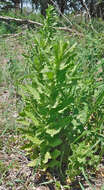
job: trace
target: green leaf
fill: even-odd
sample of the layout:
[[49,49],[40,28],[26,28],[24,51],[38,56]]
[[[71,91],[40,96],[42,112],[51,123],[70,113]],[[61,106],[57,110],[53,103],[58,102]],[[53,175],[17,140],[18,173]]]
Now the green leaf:
[[52,80],[54,75],[53,72],[47,72],[48,79]]
[[54,168],[55,166],[58,167],[60,166],[60,161],[54,160],[53,160],[49,162],[48,165],[50,168]]
[[70,52],[74,52],[73,51],[77,45],[77,41],[76,43],[72,45],[72,46],[69,50]]
[[61,128],[56,130],[54,129],[47,129],[46,132],[52,136],[52,137],[58,133],[60,132]]
[[28,85],[27,86],[26,85],[27,89],[31,94],[32,96],[33,94],[33,97],[37,100],[41,99],[40,98],[39,94],[37,90],[34,90],[36,89]]
[[89,105],[85,104],[83,110],[79,111],[79,113],[77,117],[77,119],[78,119],[84,124],[86,122],[88,115],[88,106]]
[[51,156],[49,152],[46,152],[45,157],[43,161],[44,165],[45,164],[47,163],[50,158],[51,160]]
[[62,152],[56,149],[51,153],[51,155],[52,159],[56,159],[61,153]]
[[37,138],[35,137],[37,136],[31,136],[27,134],[28,135],[25,135],[26,138],[35,144],[39,145],[43,142]]
[[51,147],[55,147],[61,144],[62,144],[62,140],[58,137],[53,137],[55,138],[50,138],[49,140],[49,144]]
[[82,164],[86,163],[86,157],[81,158],[79,157],[77,158],[79,163]]
[[30,119],[31,119],[33,123],[37,126],[39,125],[39,123],[35,116],[34,116],[32,112],[25,111],[26,116]]
[[96,107],[98,106],[103,102],[104,98],[104,85],[103,87],[99,94],[98,95],[98,96],[95,103]]

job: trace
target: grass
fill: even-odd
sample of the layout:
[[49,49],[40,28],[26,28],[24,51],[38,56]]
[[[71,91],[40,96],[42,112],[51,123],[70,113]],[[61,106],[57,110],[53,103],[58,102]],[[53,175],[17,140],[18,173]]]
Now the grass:
[[[3,39],[5,40],[0,40],[0,54],[1,58],[0,61],[0,73],[1,71],[0,80],[0,187],[7,190],[8,189],[12,188],[14,190],[18,187],[22,185],[22,189],[25,190],[31,186],[31,181],[27,186],[27,177],[32,172],[28,169],[27,165],[28,161],[24,153],[20,148],[24,142],[20,134],[18,133],[16,121],[17,116],[18,116],[16,104],[16,93],[14,85],[13,87],[14,82],[14,78],[11,78],[11,74],[9,71],[10,65],[14,64],[18,65],[19,63],[23,64],[24,60],[22,53],[24,53],[24,49],[25,45],[23,46],[23,39],[22,42],[22,46],[21,44],[21,40],[8,39]],[[8,41],[9,40],[9,44]]]

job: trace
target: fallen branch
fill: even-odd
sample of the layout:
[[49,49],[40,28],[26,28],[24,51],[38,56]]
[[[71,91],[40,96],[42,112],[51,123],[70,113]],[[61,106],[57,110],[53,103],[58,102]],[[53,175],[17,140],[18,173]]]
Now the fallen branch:
[[65,27],[58,27],[55,29],[62,31],[68,32],[73,34],[76,35],[83,37],[83,34],[78,32],[74,29],[72,29]]
[[32,25],[43,26],[43,24],[30,20],[26,19],[20,19],[9,17],[0,16],[0,20],[8,23],[8,22],[13,21],[19,24],[23,24]]
[[[25,19],[20,19],[9,17],[0,16],[0,21],[3,21],[8,23],[13,21],[19,24],[22,24],[35,26],[35,25],[39,27],[42,27],[44,25],[42,24],[31,20]],[[78,32],[74,29],[72,29],[65,27],[57,27],[56,30],[59,30],[67,32],[74,34],[75,35],[82,36],[84,35]]]

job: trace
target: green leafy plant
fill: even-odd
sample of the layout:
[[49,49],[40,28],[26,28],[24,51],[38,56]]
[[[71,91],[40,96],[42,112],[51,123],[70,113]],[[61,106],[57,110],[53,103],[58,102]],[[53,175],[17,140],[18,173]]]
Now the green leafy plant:
[[[30,164],[30,166],[37,166],[37,162],[40,168],[48,170],[59,176],[62,182],[66,174],[72,178],[81,173],[82,168],[87,169],[87,167],[95,167],[100,161],[103,151],[100,145],[102,142],[102,130],[103,121],[102,119],[104,111],[103,107],[104,97],[104,85],[98,82],[96,73],[98,70],[98,66],[91,67],[84,62],[80,62],[79,56],[77,56],[77,50],[78,44],[76,43],[70,45],[69,41],[63,36],[58,37],[58,33],[55,28],[56,24],[55,23],[56,16],[53,7],[48,7],[46,19],[44,22],[44,26],[34,39],[34,43],[29,50],[29,54],[25,56],[27,60],[27,67],[28,73],[26,76],[24,85],[20,85],[21,89],[21,93],[24,103],[24,107],[20,115],[19,122],[24,126],[22,129],[23,134],[30,142],[25,148],[33,161]],[[100,153],[98,157],[97,153],[98,150]]]

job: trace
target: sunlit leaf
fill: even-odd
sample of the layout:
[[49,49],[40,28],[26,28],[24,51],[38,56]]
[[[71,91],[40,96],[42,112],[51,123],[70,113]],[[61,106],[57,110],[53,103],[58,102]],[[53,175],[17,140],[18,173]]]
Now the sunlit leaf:
[[50,158],[51,160],[51,156],[49,152],[46,152],[45,157],[43,161],[45,164],[47,163]]
[[52,137],[58,133],[59,133],[61,129],[56,130],[54,129],[47,129],[46,132],[52,136]]
[[26,138],[35,144],[39,145],[43,142],[34,136],[35,137],[33,137],[27,134],[28,135],[25,135]]
[[28,165],[30,167],[37,167],[38,162],[39,164],[39,159],[37,157],[37,159],[30,161]]

